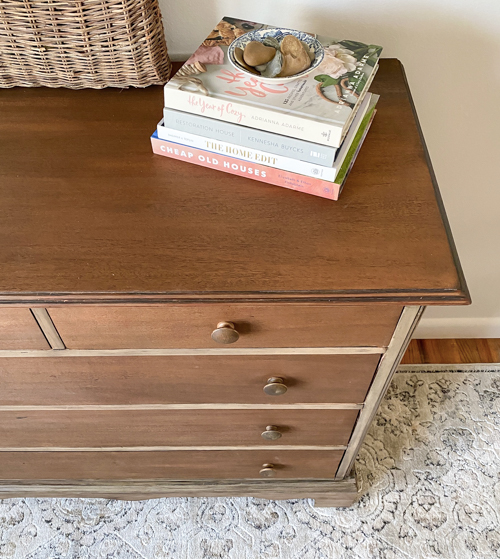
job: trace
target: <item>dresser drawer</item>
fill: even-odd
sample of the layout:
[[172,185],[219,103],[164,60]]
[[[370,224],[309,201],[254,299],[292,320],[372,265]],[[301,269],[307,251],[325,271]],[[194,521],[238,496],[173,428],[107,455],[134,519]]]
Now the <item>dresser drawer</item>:
[[152,480],[170,479],[175,480],[200,479],[261,479],[259,472],[265,463],[275,466],[275,478],[318,479],[334,479],[343,451],[262,450],[201,451],[97,452],[2,452],[1,457],[0,480]]
[[[347,445],[358,411],[354,410],[212,410],[189,409],[181,410],[144,410],[122,409],[118,410],[56,410],[0,411],[0,448],[28,448],[147,447],[184,446],[304,445]],[[276,426],[283,435],[277,440],[269,441],[261,436],[268,426]]]
[[51,349],[40,329],[29,308],[2,308],[0,311],[0,350],[30,350]]
[[229,346],[234,348],[255,347],[284,347],[387,346],[403,308],[389,305],[349,306],[293,304],[251,305],[246,304],[228,305],[213,304],[197,305],[184,304],[155,307],[56,307],[47,309],[67,349],[179,348],[219,348],[228,346],[214,341],[210,336],[220,322],[232,322],[240,338]]
[[6,358],[0,359],[0,405],[96,405],[233,403],[246,404],[281,404],[326,402],[349,403],[363,402],[378,363],[380,355],[301,355],[255,356],[226,355],[222,356],[169,356]]

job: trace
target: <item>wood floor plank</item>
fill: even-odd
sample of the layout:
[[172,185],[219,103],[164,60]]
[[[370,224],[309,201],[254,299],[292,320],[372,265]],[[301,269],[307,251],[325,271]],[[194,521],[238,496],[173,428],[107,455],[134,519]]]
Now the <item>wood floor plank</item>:
[[487,339],[418,339],[412,340],[401,363],[404,364],[454,364],[477,363],[500,363],[500,339],[494,338]]

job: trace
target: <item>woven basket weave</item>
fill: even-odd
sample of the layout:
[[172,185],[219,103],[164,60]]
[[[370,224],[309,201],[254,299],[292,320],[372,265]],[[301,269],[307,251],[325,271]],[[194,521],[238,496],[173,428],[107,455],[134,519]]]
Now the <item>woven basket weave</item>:
[[29,86],[65,87],[69,88],[144,87],[154,84],[163,84],[168,80],[171,65],[167,52],[158,0],[0,0],[0,87]]

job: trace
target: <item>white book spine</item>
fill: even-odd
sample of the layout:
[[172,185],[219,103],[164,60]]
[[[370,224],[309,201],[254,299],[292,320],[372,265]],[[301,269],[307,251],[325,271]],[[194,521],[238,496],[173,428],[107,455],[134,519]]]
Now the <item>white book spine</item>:
[[160,123],[157,127],[157,132],[160,139],[222,155],[226,155],[246,161],[256,163],[299,174],[332,182],[334,182],[337,171],[337,167],[326,167],[257,150],[185,132],[181,132],[164,126]]
[[164,87],[164,101],[165,107],[208,117],[245,126],[296,138],[328,146],[340,147],[343,137],[343,131],[341,126],[319,122],[290,114],[280,113],[268,109],[255,106],[239,104],[207,96],[192,93],[171,87]]

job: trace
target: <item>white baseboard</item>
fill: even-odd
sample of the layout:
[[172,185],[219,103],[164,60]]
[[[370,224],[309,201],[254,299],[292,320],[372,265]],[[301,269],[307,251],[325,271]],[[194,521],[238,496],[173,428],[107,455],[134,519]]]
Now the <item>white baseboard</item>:
[[413,337],[419,339],[467,338],[500,338],[500,318],[493,317],[481,318],[430,318],[426,319],[424,315],[417,328]]

